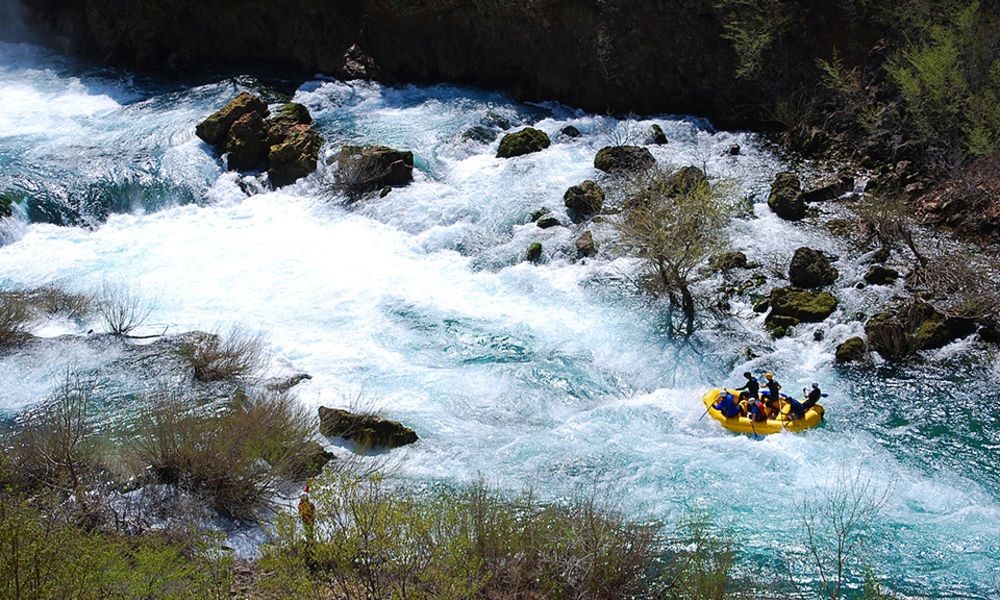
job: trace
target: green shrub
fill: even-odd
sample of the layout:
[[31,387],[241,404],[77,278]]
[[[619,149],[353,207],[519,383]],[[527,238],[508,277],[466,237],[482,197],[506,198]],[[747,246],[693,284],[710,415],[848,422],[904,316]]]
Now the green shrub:
[[510,500],[480,484],[456,490],[443,490],[425,496],[389,490],[380,477],[338,474],[314,489],[313,498],[318,510],[313,539],[309,539],[290,515],[279,519],[275,541],[266,547],[260,566],[274,575],[269,584],[277,589],[348,598],[627,598],[656,597],[661,582],[657,579],[656,560],[662,549],[656,526],[636,524],[590,500],[557,507],[540,504],[529,494]]
[[15,600],[142,598],[150,599],[229,598],[228,560],[217,545],[207,539],[190,554],[156,536],[121,537],[85,530],[60,521],[8,491],[0,492],[0,598]]

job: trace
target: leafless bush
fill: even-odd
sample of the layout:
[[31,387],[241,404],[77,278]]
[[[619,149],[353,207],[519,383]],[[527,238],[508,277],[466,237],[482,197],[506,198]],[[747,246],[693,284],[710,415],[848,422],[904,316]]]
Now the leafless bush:
[[232,381],[246,379],[252,376],[265,366],[268,359],[266,344],[263,336],[258,333],[253,333],[239,327],[234,327],[224,335],[217,333],[200,335],[182,349],[183,354],[190,362],[194,370],[195,377],[201,382]]
[[1000,275],[1000,259],[985,253],[975,253],[966,250],[945,253],[928,259],[922,267],[915,270],[910,277],[908,283],[923,296],[931,300],[935,307],[951,316],[973,319],[985,319],[1000,323],[1000,291],[996,284]]
[[32,319],[30,308],[23,294],[16,292],[1,292],[0,297],[0,347],[16,343],[24,338],[27,333],[28,325]]
[[72,318],[80,318],[86,315],[93,309],[95,300],[92,295],[70,291],[57,284],[48,284],[27,292],[29,298],[33,306],[48,314],[62,314]]
[[636,129],[637,123],[634,115],[629,115],[624,119],[613,124],[602,126],[601,131],[609,146],[616,147],[626,146],[634,143],[636,139],[637,135]]
[[128,336],[145,322],[155,307],[125,283],[120,281],[105,281],[98,292],[96,306],[99,313],[108,331],[117,336]]
[[12,471],[23,487],[30,489],[47,488],[68,494],[82,492],[84,483],[89,481],[99,462],[97,448],[87,417],[87,413],[92,403],[91,390],[69,374],[47,404],[36,414],[31,417],[13,441],[12,458]]
[[[798,564],[800,573],[812,574],[818,581],[822,596],[835,600],[843,597],[845,584],[855,577],[861,577],[866,566],[867,544],[888,500],[890,487],[877,484],[858,473],[843,473],[832,487],[820,490],[814,497],[803,497],[797,508],[797,514],[807,555]],[[798,586],[798,580],[793,577],[791,581]]]
[[389,172],[389,168],[383,165],[378,161],[367,158],[361,155],[342,158],[338,160],[338,164],[332,175],[327,177],[324,183],[326,195],[332,197],[343,196],[349,205],[361,200],[370,194],[380,189]]
[[917,226],[913,217],[912,209],[902,200],[891,200],[874,196],[868,196],[855,210],[858,217],[859,229],[867,245],[875,244],[888,251],[902,246],[909,250],[919,265],[926,265],[926,258],[917,243]]
[[204,498],[220,513],[236,518],[253,518],[268,509],[283,480],[301,478],[307,470],[315,425],[311,416],[291,396],[279,394],[263,394],[252,397],[239,392],[223,407],[196,407],[184,399],[169,395],[154,399],[153,406],[141,419],[133,446],[133,453],[141,464],[147,465],[155,481],[173,485]]

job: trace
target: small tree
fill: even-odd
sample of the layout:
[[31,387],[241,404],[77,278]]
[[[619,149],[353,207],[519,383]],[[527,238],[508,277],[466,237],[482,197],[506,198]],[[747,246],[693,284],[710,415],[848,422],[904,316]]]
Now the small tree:
[[927,260],[916,241],[916,225],[911,207],[900,200],[893,200],[877,197],[869,197],[855,209],[859,218],[860,231],[867,244],[876,244],[886,253],[900,246],[907,248],[912,254],[918,264],[922,266],[926,266]]
[[720,232],[728,223],[733,209],[724,183],[712,183],[703,175],[693,177],[690,169],[676,171],[655,171],[639,184],[627,203],[629,207],[617,225],[621,243],[630,254],[643,260],[647,269],[647,289],[657,297],[666,296],[670,304],[669,323],[673,333],[673,313],[678,308],[682,311],[684,322],[681,329],[686,338],[694,333],[696,309],[692,287],[701,277],[699,269],[711,255],[727,246],[727,237]]
[[836,600],[843,597],[844,587],[850,578],[864,576],[870,586],[873,578],[863,559],[871,529],[877,523],[888,500],[890,487],[877,484],[857,473],[842,475],[832,487],[819,491],[815,496],[802,498],[797,507],[797,514],[802,532],[807,555],[801,562],[801,571],[812,573],[819,582],[823,596]]

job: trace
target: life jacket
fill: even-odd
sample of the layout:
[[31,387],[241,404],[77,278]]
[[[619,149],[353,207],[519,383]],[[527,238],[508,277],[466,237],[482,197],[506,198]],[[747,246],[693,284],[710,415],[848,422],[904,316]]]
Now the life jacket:
[[763,402],[758,401],[750,406],[750,418],[755,421],[760,422],[766,421],[768,417],[768,412]]
[[739,407],[736,403],[732,394],[727,393],[720,396],[719,400],[715,403],[714,407],[722,413],[725,417],[730,418],[739,415],[740,411]]

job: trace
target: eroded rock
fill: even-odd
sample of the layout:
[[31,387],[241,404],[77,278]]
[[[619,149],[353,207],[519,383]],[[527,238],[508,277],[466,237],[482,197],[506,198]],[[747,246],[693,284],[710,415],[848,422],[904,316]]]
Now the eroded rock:
[[371,415],[355,414],[345,410],[322,407],[318,409],[320,424],[320,433],[326,437],[340,437],[353,442],[363,448],[395,448],[414,443],[419,439],[415,431],[398,422]]

